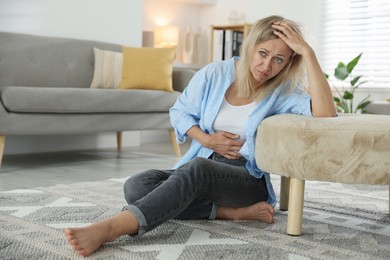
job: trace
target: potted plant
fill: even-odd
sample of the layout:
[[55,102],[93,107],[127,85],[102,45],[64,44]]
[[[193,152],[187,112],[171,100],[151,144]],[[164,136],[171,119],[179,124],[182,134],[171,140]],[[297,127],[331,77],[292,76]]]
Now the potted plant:
[[[363,53],[360,53],[359,55],[346,64],[340,61],[338,65],[334,71],[334,77],[339,80],[343,82],[341,90],[334,86],[337,95],[333,97],[338,112],[347,113],[365,113],[364,108],[372,102],[369,99],[370,94],[361,101],[354,107],[353,103],[355,90],[367,81],[361,81],[361,76],[351,76],[352,72],[359,61]],[[344,82],[349,80],[348,86],[346,88]],[[329,74],[324,73],[325,77],[329,80]]]

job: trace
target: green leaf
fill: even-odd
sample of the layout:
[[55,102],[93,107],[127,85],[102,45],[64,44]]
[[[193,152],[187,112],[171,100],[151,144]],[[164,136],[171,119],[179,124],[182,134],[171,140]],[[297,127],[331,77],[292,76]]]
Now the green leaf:
[[340,61],[334,72],[334,76],[338,79],[342,80],[346,79],[349,75],[349,73],[345,64],[341,62]]
[[[364,111],[363,109],[372,101],[368,101],[368,97],[360,102],[354,111],[354,93],[357,88],[364,83],[368,81],[361,81],[363,76],[355,76],[352,79],[351,74],[352,72],[360,60],[363,52],[357,56],[353,59],[346,65],[342,62],[339,62],[337,66],[334,70],[334,75],[336,79],[343,81],[348,78],[348,81],[343,82],[342,89],[335,88],[334,91],[336,92],[333,98],[337,111],[347,113],[355,113],[359,110]],[[325,77],[329,80],[329,75],[323,72]],[[347,83],[351,83],[349,87],[345,87]],[[351,76],[352,80],[349,79]]]
[[347,64],[347,69],[348,73],[351,73],[356,65],[357,65],[363,53],[360,53],[359,55],[352,60]]
[[366,107],[367,105],[371,103],[371,102],[372,101],[368,100],[370,96],[371,95],[367,95],[364,99],[359,102],[358,107],[360,106],[364,106],[362,108]]
[[358,105],[356,110],[362,109],[362,110],[368,105],[373,102],[370,101],[368,100],[364,102],[360,102]]
[[352,86],[356,86],[355,85],[362,76],[358,76],[356,77],[352,80],[350,81],[352,82],[350,82]]
[[364,108],[371,103],[373,102],[367,99],[371,98],[370,97],[370,93],[369,95],[367,95],[364,99],[360,101],[356,108],[354,112],[357,113],[358,110],[361,110],[362,113],[366,113],[365,112]]
[[348,91],[345,91],[343,97],[344,99],[348,100],[352,100],[354,97],[352,93]]

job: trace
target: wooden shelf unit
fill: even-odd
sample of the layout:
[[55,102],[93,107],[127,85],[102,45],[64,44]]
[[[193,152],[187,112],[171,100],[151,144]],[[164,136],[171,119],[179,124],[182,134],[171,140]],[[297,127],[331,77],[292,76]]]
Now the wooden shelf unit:
[[211,63],[213,60],[214,37],[214,31],[217,30],[222,30],[224,34],[229,30],[232,31],[238,31],[243,32],[244,39],[247,36],[252,26],[252,24],[248,23],[242,23],[244,24],[225,25],[213,25],[211,26],[210,41],[210,54],[209,59]]

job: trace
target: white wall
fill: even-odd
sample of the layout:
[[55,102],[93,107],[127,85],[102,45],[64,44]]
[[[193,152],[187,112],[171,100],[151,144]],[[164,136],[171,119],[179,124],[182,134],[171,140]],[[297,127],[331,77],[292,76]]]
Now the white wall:
[[137,46],[141,46],[142,8],[143,4],[142,0],[34,0],[0,0],[0,30],[5,31],[28,33],[42,35],[95,40]]
[[[26,33],[40,35],[53,36],[101,41],[141,47],[142,35],[142,22],[143,0],[22,0],[0,0],[0,30],[5,31]],[[49,136],[6,136],[5,154],[9,154],[52,151],[116,147],[116,133],[104,133],[95,135]],[[140,132],[125,132],[123,138],[123,146],[129,146],[140,145]]]
[[148,31],[153,31],[159,26],[170,25],[179,26],[179,43],[177,50],[176,63],[182,63],[183,41],[184,33],[187,28],[191,28],[191,32],[195,33],[201,30],[200,26],[201,12],[201,6],[194,4],[188,4],[186,3],[167,0],[144,0],[143,19],[143,30]]

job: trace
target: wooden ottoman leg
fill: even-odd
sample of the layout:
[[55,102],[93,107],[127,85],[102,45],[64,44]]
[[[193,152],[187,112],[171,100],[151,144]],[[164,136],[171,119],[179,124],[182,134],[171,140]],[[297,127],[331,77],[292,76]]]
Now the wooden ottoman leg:
[[280,191],[280,210],[285,211],[289,210],[288,209],[289,198],[290,182],[290,178],[285,176],[281,176]]
[[290,235],[297,236],[301,235],[302,231],[303,208],[304,202],[304,189],[305,181],[290,177],[290,182],[289,205],[287,225],[287,233]]

